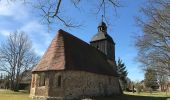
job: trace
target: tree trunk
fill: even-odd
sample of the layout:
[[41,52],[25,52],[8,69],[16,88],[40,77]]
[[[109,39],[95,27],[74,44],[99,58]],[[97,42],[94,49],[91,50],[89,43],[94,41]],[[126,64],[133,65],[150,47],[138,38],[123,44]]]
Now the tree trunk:
[[15,85],[15,91],[19,91],[19,73],[17,72]]

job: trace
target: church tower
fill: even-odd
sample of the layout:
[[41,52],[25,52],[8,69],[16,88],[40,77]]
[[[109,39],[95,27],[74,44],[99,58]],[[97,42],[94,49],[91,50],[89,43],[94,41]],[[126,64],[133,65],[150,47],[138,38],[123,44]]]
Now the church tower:
[[114,62],[115,60],[115,44],[113,40],[109,34],[107,32],[107,27],[105,23],[103,21],[102,19],[102,21],[98,26],[98,30],[97,34],[93,36],[92,40],[90,41],[90,45],[94,46],[96,48],[102,52],[107,56],[108,60],[110,60]]

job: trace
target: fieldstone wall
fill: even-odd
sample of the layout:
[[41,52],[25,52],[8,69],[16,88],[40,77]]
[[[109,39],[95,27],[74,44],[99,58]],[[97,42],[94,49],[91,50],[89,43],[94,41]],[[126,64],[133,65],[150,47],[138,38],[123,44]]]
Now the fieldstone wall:
[[[80,71],[64,71],[54,72],[55,71],[48,73],[49,80],[46,81],[49,81],[47,85],[43,87],[38,87],[37,83],[38,81],[38,79],[36,77],[36,86],[33,88],[31,88],[31,96],[34,97],[43,96],[49,99],[49,98],[53,98],[52,100],[55,98],[57,99],[55,100],[62,99],[77,99],[90,97],[103,95],[104,96],[115,94],[120,94],[122,93],[120,87],[118,79],[116,77],[98,74],[88,72]],[[58,81],[58,76],[61,76],[61,86],[56,85],[59,84]],[[38,78],[38,75],[34,74],[37,76]]]
[[[39,78],[39,73],[35,73],[37,74],[32,74],[32,79],[30,93],[30,97],[36,96],[40,96],[45,97],[43,96],[48,96],[48,92],[49,88],[48,90],[49,86],[49,77],[47,76],[45,80],[47,80],[45,82],[45,86],[39,86],[40,76]],[[48,73],[45,74],[48,75]],[[35,79],[33,79],[34,77]],[[34,82],[32,81],[34,80]]]

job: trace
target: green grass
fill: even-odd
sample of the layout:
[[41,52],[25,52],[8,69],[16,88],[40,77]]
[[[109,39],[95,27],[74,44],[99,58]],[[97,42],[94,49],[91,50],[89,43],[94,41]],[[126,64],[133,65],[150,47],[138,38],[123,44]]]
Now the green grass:
[[167,96],[165,92],[155,92],[151,94],[146,92],[141,92],[140,94],[136,93],[128,92],[123,92],[125,93],[121,96],[117,96],[103,97],[96,97],[95,100],[170,100],[170,93],[168,93]]
[[167,92],[167,95],[166,92],[151,92],[153,93],[146,92],[136,93],[128,92],[124,92],[124,94],[129,95],[143,96],[147,96],[156,97],[169,97],[170,99],[170,92]]
[[[108,97],[96,97],[93,99],[98,100],[170,100],[170,93],[167,94],[167,96],[165,92],[155,92],[151,94],[149,93],[143,92],[139,94],[130,92],[126,92],[122,95],[117,95],[116,97],[116,95]],[[9,90],[0,90],[0,100],[31,100],[33,99],[29,98],[29,93],[27,92],[22,91],[18,92],[14,92]]]
[[29,98],[29,93],[24,91],[16,92],[15,92],[8,90],[0,90],[0,100],[31,100],[33,99]]

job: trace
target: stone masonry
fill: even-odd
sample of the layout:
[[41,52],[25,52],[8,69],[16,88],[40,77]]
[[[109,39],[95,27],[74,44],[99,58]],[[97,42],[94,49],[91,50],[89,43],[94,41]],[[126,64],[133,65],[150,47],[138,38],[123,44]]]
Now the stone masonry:
[[[102,96],[100,95],[106,96],[114,94],[119,94],[121,93],[119,83],[117,78],[113,76],[101,75],[93,73],[82,71],[60,71],[56,72],[54,71],[52,72],[46,72],[45,86],[38,86],[38,84],[39,78],[38,73],[34,73],[33,76],[36,80],[32,86],[34,85],[34,87],[32,87],[30,92],[30,96],[34,98],[48,99],[63,100],[79,99],[96,96]],[[61,76],[61,87],[59,87],[57,86],[58,76]]]

